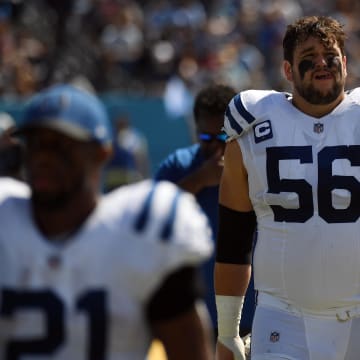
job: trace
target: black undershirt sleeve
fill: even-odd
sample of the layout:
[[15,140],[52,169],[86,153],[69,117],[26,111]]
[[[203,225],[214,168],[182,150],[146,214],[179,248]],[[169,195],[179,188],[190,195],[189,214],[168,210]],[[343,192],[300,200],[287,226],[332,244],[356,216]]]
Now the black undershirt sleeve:
[[177,270],[168,276],[160,287],[151,298],[146,307],[147,318],[150,322],[162,320],[168,320],[189,310],[194,304],[197,299],[204,297],[206,288],[198,268],[192,266],[188,266]]

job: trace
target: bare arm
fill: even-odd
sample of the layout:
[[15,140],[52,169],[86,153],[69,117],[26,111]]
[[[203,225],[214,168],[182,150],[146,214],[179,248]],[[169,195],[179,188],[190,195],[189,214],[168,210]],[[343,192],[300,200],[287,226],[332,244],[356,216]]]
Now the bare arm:
[[205,305],[202,303],[195,305],[189,310],[171,319],[157,322],[153,324],[153,330],[154,334],[162,343],[166,352],[168,360],[209,360],[214,358],[213,351],[214,346],[208,315],[206,311]]
[[[249,196],[249,191],[247,179],[247,173],[243,163],[240,147],[235,140],[227,144],[224,156],[224,166],[220,183],[219,198],[219,203],[234,210],[245,212],[252,210],[252,205]],[[251,265],[245,265],[225,264],[216,262],[214,277],[216,294],[221,295],[229,295],[234,296],[245,295],[250,279],[251,269]]]
[[[220,184],[219,199],[220,204],[235,211],[244,212],[252,211],[252,206],[249,195],[248,179],[240,148],[236,140],[227,144],[224,157],[224,167]],[[250,280],[251,272],[251,264],[233,264],[216,262],[214,272],[214,282],[216,295],[220,295],[232,297],[241,297],[245,295]],[[234,336],[225,347],[225,342],[218,340],[216,350],[216,358],[219,360],[234,360],[237,353],[236,359],[245,359],[245,353],[244,346],[239,337]],[[241,237],[241,228],[238,232],[233,235]],[[236,324],[235,317],[233,322]]]

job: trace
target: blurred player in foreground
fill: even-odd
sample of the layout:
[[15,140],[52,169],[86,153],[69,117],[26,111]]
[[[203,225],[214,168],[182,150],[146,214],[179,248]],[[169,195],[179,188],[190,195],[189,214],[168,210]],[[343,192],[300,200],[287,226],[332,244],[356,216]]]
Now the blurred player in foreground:
[[206,308],[201,299],[197,272],[199,264],[209,258],[212,252],[211,233],[206,220],[192,195],[181,191],[171,183],[146,181],[123,187],[104,196],[99,193],[102,169],[111,154],[111,134],[106,114],[100,102],[93,96],[67,85],[57,85],[36,95],[27,106],[18,134],[24,140],[26,179],[30,187],[7,177],[0,182],[0,358],[6,360],[14,359],[93,360],[140,360],[145,359],[153,337],[160,339],[170,360],[206,360],[212,358],[211,336]]

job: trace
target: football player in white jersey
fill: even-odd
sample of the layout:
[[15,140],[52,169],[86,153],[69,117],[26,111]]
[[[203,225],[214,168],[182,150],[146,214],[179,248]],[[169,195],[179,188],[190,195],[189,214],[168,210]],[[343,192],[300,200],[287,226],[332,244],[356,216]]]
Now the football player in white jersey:
[[68,85],[56,85],[37,94],[28,104],[18,133],[24,141],[26,174],[29,187],[10,179],[0,180],[0,359],[5,360],[144,360],[154,337],[161,339],[169,359],[211,359],[213,354],[209,320],[201,296],[202,289],[197,276],[198,265],[210,257],[212,250],[211,233],[205,216],[201,211],[192,195],[181,191],[171,183],[145,181],[120,188],[104,196],[100,196],[101,175],[104,164],[111,152],[111,133],[106,113],[99,100],[93,96]]
[[247,90],[236,95],[229,104],[226,114],[224,127],[229,137],[225,152],[225,162],[220,188],[220,222],[216,254],[215,283],[219,333],[216,356],[218,360],[245,359],[244,346],[238,335],[242,304],[250,275],[253,233],[256,227],[258,235],[253,256],[253,266],[257,296],[257,303],[252,332],[251,360],[358,360],[360,352],[360,122],[359,90],[344,92],[346,76],[345,35],[342,25],[330,17],[309,16],[300,19],[288,26],[283,42],[284,54],[283,71],[292,88],[292,95],[273,91]]

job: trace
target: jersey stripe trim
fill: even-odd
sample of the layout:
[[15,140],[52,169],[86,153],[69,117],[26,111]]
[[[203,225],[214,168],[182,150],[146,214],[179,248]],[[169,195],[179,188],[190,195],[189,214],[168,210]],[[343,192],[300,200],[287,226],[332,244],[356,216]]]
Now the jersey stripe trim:
[[169,215],[165,223],[160,235],[161,239],[165,242],[169,241],[173,232],[174,225],[176,216],[176,212],[180,197],[181,191],[177,191],[177,192],[173,200],[169,214]]
[[135,231],[139,232],[143,230],[145,227],[148,221],[150,214],[150,209],[152,200],[154,196],[156,184],[154,184],[151,189],[145,200],[144,204],[140,213],[136,220],[134,225]]
[[246,110],[242,102],[240,94],[237,94],[234,98],[234,104],[236,109],[241,116],[250,124],[255,120],[255,118],[251,113]]
[[241,134],[243,132],[243,128],[240,126],[232,115],[230,109],[229,105],[226,110],[225,115],[229,121],[231,127],[235,130],[237,134]]

